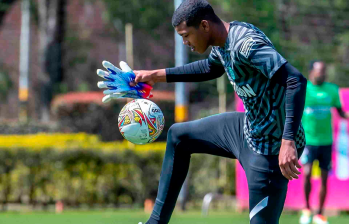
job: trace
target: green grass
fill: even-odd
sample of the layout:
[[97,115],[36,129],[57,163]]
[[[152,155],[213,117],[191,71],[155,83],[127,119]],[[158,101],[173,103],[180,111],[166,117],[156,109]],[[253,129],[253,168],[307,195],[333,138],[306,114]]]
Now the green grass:
[[[84,211],[74,212],[70,211],[60,214],[39,212],[17,213],[16,212],[0,213],[0,224],[81,224],[138,224],[139,221],[145,222],[150,215],[140,211],[124,210],[118,210],[116,211]],[[175,212],[171,220],[170,224],[248,224],[248,213],[242,213],[242,214],[223,212],[211,212],[208,217],[202,217],[200,212],[189,212],[185,213]],[[298,224],[298,216],[294,215],[284,214],[281,219],[280,224]],[[345,224],[349,223],[349,216],[340,216],[338,217],[330,217],[328,222],[335,224]]]

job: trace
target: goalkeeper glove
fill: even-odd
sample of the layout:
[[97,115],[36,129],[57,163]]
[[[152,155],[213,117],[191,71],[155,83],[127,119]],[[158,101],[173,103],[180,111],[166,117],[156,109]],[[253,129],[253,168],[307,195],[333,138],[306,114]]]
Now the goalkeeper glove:
[[109,72],[99,69],[97,70],[97,74],[108,81],[101,81],[97,83],[99,88],[109,88],[103,92],[105,95],[102,100],[103,104],[107,102],[114,98],[148,98],[152,97],[151,91],[153,87],[145,83],[138,83],[134,86],[130,86],[130,82],[134,82],[136,76],[132,70],[127,64],[126,62],[121,61],[120,66],[121,70],[113,65],[113,64],[107,61],[103,61],[102,64]]

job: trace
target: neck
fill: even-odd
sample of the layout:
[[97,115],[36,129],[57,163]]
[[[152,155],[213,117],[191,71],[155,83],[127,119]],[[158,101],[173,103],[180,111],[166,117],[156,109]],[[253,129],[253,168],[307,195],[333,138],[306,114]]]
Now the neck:
[[227,39],[229,30],[230,24],[222,20],[221,21],[218,25],[216,25],[213,31],[213,41],[211,45],[214,46],[224,47],[226,40]]
[[310,79],[311,83],[314,85],[318,85],[319,86],[323,84],[323,82],[317,82],[314,80]]

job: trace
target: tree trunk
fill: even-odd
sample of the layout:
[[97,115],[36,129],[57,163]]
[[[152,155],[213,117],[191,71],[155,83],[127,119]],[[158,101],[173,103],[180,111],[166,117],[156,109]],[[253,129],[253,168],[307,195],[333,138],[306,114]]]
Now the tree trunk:
[[42,122],[48,122],[50,119],[50,105],[54,92],[54,86],[61,81],[63,73],[62,64],[62,45],[64,34],[64,24],[66,0],[38,0],[39,20],[39,35],[40,39],[39,60],[41,68],[41,74],[39,74],[39,83],[40,105],[40,118]]

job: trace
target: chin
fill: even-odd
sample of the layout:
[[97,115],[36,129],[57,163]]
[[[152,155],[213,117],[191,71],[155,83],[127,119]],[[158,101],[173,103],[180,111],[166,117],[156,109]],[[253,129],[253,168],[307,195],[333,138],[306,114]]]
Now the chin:
[[204,54],[208,48],[209,46],[206,47],[197,51],[199,54]]
[[196,52],[200,54],[204,54],[206,50],[196,50]]

